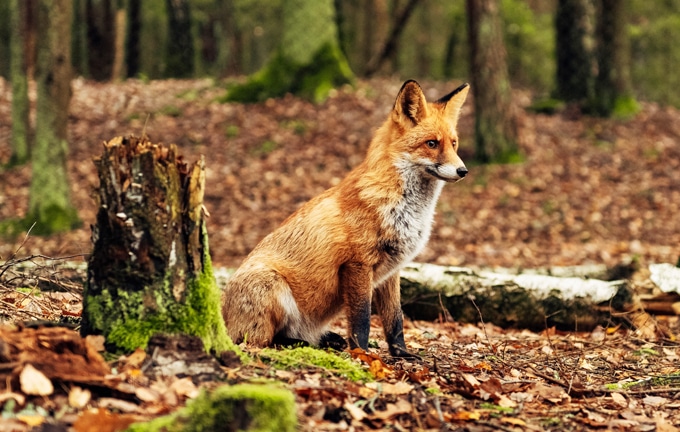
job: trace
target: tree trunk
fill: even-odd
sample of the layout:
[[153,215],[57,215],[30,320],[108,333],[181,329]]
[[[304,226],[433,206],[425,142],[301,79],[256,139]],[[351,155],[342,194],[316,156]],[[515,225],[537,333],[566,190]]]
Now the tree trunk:
[[95,80],[106,81],[111,78],[114,55],[115,22],[111,0],[86,0],[86,19],[88,46],[87,57],[90,76]]
[[28,96],[28,87],[27,62],[28,52],[26,48],[26,37],[29,33],[28,28],[28,12],[29,4],[24,0],[10,0],[9,4],[10,10],[10,26],[11,30],[10,49],[10,75],[12,86],[12,105],[11,109],[12,123],[11,145],[12,151],[9,165],[20,165],[28,162],[30,155],[30,127],[29,118],[30,106]]
[[72,0],[40,0],[38,4],[39,44],[37,71],[37,93],[36,143],[32,156],[32,173],[28,213],[26,219],[27,223],[37,223],[32,232],[36,234],[45,234],[72,229],[79,224],[77,214],[71,203],[67,167],[68,148],[67,137],[68,114],[71,96],[71,36]]
[[598,72],[595,84],[595,99],[593,103],[594,111],[598,114],[604,116],[616,115],[623,116],[634,114],[639,109],[632,95],[632,86],[630,76],[630,47],[627,32],[627,17],[626,2],[622,0],[600,0],[599,20],[597,31]]
[[127,15],[123,6],[119,5],[120,7],[116,10],[115,17],[115,25],[114,29],[115,33],[114,42],[114,55],[111,79],[113,81],[121,81],[125,76],[125,66],[124,62],[125,54],[126,25]]
[[475,120],[475,159],[482,163],[495,162],[510,162],[518,159],[517,133],[510,82],[509,80],[500,17],[499,0],[466,0],[470,51],[470,73],[474,98]]
[[88,51],[89,51],[88,28],[87,20],[88,18],[88,9],[87,0],[73,0],[74,6],[74,17],[72,31],[72,62],[75,74],[88,78],[90,77],[89,58]]
[[588,46],[588,39],[593,37],[590,22],[591,11],[587,0],[559,0],[555,17],[556,39],[556,54],[557,66],[556,70],[557,92],[557,98],[569,102],[587,102],[592,98],[593,78],[593,55]]
[[207,350],[223,351],[232,347],[219,311],[220,297],[212,271],[202,207],[205,175],[203,159],[189,167],[176,155],[176,146],[164,147],[136,137],[118,137],[104,144],[104,154],[95,161],[99,175],[99,210],[93,232],[94,249],[88,263],[88,279],[84,295],[82,334],[104,334],[109,345],[116,349],[131,350],[145,346],[151,336],[158,332],[185,333],[201,337]]
[[187,78],[193,76],[194,70],[194,49],[191,22],[192,24],[189,0],[166,0],[166,6],[168,17],[168,34],[167,43],[165,77]]
[[283,3],[282,17],[284,30],[277,52],[261,70],[256,73],[244,84],[231,89],[225,98],[229,101],[252,102],[262,101],[272,97],[280,97],[287,93],[292,93],[319,102],[326,98],[332,88],[353,81],[353,75],[345,58],[340,49],[336,24],[334,18],[333,0],[291,0]]
[[140,52],[141,14],[141,0],[128,0],[127,17],[127,34],[125,44],[125,62],[127,67],[126,76],[129,78],[138,77],[140,70],[140,64],[139,60]]

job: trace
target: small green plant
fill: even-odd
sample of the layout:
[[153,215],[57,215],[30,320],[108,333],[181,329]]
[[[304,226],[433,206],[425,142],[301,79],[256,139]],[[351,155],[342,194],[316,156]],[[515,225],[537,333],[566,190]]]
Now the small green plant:
[[252,152],[254,155],[265,156],[273,152],[278,146],[278,145],[275,141],[269,140],[267,140],[262,143],[261,143],[259,147],[255,148]]
[[557,99],[549,98],[545,98],[534,101],[527,109],[528,111],[536,113],[552,115],[563,110],[565,106],[564,102]]
[[239,126],[235,125],[227,125],[225,128],[225,136],[228,138],[235,138],[239,135],[240,131],[240,130]]
[[178,107],[173,105],[167,105],[159,110],[158,113],[164,115],[172,117],[178,117],[182,114],[182,110]]
[[181,92],[176,95],[177,98],[185,100],[191,102],[196,100],[200,97],[201,91],[202,90],[198,89],[193,88]]
[[291,130],[297,135],[304,135],[307,130],[309,129],[309,125],[305,121],[301,120],[290,120],[282,122],[281,126],[287,129]]

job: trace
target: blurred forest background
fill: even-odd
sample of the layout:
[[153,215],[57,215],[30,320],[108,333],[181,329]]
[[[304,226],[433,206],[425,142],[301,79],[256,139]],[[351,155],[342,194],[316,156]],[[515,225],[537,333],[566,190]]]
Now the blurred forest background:
[[[276,49],[284,31],[281,15],[285,0],[73,0],[72,61],[76,75],[100,81],[130,77],[145,79],[206,77],[224,78],[228,76],[247,75],[260,69]],[[454,78],[465,80],[469,73],[468,38],[465,1],[435,0],[334,0],[341,47],[353,71],[360,77],[378,73],[440,80]],[[500,9],[509,75],[513,85],[530,89],[540,96],[552,96],[556,87],[556,14],[559,3],[582,4],[586,49],[595,50],[596,10],[600,1],[586,0],[559,2],[555,0],[500,0]],[[680,106],[680,48],[675,42],[680,39],[680,0],[623,0],[617,2],[625,5],[625,32],[629,41],[630,71],[635,98]],[[0,76],[9,77],[10,1],[0,1]],[[398,29],[393,48],[377,68],[376,63],[387,40]],[[21,3],[34,4],[38,0],[25,0]]]
[[[459,123],[467,142],[461,148],[463,159],[476,169],[469,181],[443,192],[437,228],[422,259],[445,264],[527,265],[572,264],[591,260],[612,263],[638,255],[656,261],[677,262],[680,231],[675,214],[680,210],[678,137],[680,129],[680,0],[62,0],[1,0],[0,5],[0,165],[0,233],[21,234],[36,222],[32,235],[77,229],[73,237],[62,237],[58,247],[35,251],[76,250],[90,252],[89,233],[81,222],[94,220],[91,193],[96,178],[90,162],[100,149],[94,144],[131,131],[149,131],[162,141],[178,143],[185,154],[209,154],[207,201],[213,215],[211,241],[221,249],[222,263],[236,264],[260,239],[303,202],[332,185],[362,159],[371,131],[383,120],[404,78],[415,78],[441,96],[462,82],[471,82],[472,92]],[[521,162],[513,165],[491,165],[487,162]],[[464,219],[469,229],[454,229]]]

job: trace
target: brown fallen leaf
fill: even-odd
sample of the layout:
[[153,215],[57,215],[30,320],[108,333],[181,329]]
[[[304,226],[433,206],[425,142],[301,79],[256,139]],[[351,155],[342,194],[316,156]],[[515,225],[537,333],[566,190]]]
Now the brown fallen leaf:
[[532,391],[536,394],[542,398],[551,402],[555,404],[559,404],[567,402],[571,400],[571,398],[565,391],[562,387],[551,385],[546,384],[538,382],[533,385]]
[[97,352],[101,352],[105,351],[105,337],[102,335],[87,335],[85,338],[86,345],[92,349]]
[[403,414],[410,413],[412,410],[412,404],[402,398],[395,403],[388,403],[385,410],[381,411],[377,411],[373,413],[372,417],[382,420],[388,420],[398,415]]
[[384,382],[371,382],[366,384],[366,387],[381,392],[385,394],[396,395],[404,395],[409,393],[413,390],[414,386],[402,381],[400,381],[395,384],[388,383]]
[[384,362],[377,354],[369,353],[359,348],[355,348],[349,351],[350,354],[353,359],[358,359],[369,365],[369,372],[377,379],[384,379],[393,372],[393,369],[386,364]]
[[503,423],[510,424],[514,426],[521,426],[523,427],[527,425],[525,421],[521,419],[513,417],[501,417],[500,420]]
[[76,386],[74,386],[69,390],[68,399],[69,406],[76,408],[82,408],[86,406],[90,402],[91,398],[91,394],[90,390],[86,389]]
[[94,431],[101,432],[115,432],[125,430],[133,423],[145,420],[143,416],[128,414],[121,414],[113,413],[103,408],[98,408],[83,412],[74,423],[72,427],[75,432],[90,432]]
[[343,406],[349,413],[352,417],[355,420],[360,421],[367,417],[367,415],[363,410],[352,403],[348,401],[346,401]]
[[19,376],[20,383],[22,392],[29,395],[35,395],[44,396],[51,395],[54,391],[53,385],[50,379],[45,376],[45,375],[30,364],[26,364]]
[[189,376],[184,378],[178,379],[170,385],[170,389],[179,396],[188,398],[192,399],[198,396],[199,392],[200,392],[197,386],[193,382]]
[[31,427],[35,427],[39,426],[45,422],[45,417],[38,414],[22,414],[20,413],[16,415],[16,418],[27,425]]
[[444,416],[447,421],[462,421],[479,420],[481,417],[481,413],[478,411],[459,411],[454,413],[445,413]]

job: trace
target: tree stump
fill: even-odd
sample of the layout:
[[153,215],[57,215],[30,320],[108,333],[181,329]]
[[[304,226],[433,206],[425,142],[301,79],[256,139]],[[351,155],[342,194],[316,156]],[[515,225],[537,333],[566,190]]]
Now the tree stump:
[[175,145],[166,146],[151,143],[147,138],[115,137],[104,145],[103,155],[95,160],[100,182],[98,191],[99,205],[96,224],[92,229],[94,248],[88,263],[88,274],[84,297],[82,334],[104,334],[110,348],[128,350],[145,347],[150,337],[156,333],[187,333],[201,338],[207,350],[221,351],[234,348],[227,335],[219,310],[220,299],[211,264],[202,203],[204,194],[205,170],[203,158],[190,166],[179,156]]

